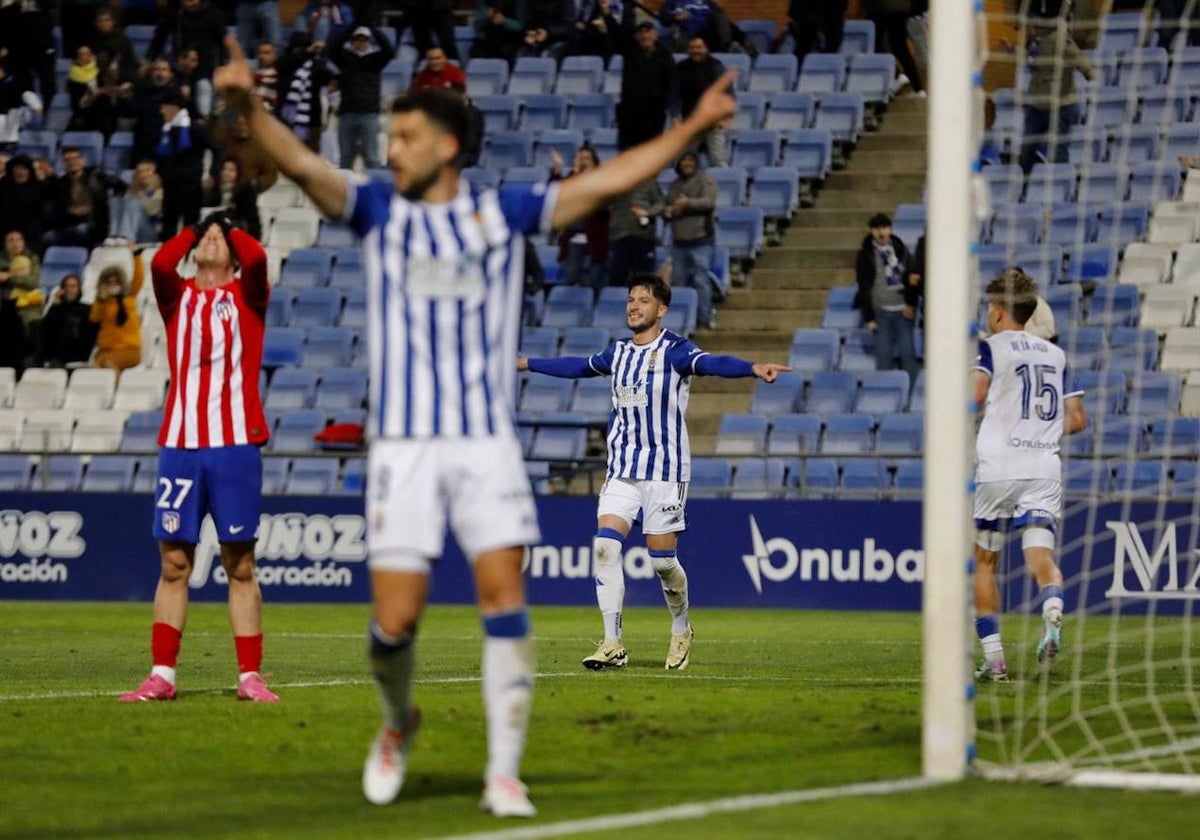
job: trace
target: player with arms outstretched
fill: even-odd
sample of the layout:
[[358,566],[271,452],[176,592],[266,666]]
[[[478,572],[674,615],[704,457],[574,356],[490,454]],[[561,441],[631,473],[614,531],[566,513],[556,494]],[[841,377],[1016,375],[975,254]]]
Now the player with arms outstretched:
[[533,500],[511,418],[516,377],[514,369],[522,299],[524,236],[568,226],[660,171],[696,137],[734,113],[730,74],[709,89],[686,122],[588,173],[553,185],[473,191],[460,172],[475,146],[470,115],[461,97],[431,89],[399,97],[392,106],[387,157],[394,183],[368,183],[329,166],[268,113],[254,93],[253,72],[235,43],[227,42],[233,61],[216,72],[213,82],[233,109],[244,114],[266,154],[331,218],[347,221],[362,238],[368,289],[368,339],[370,354],[370,443],[366,505],[373,604],[368,653],[385,717],[369,753],[363,775],[364,795],[378,805],[394,800],[403,785],[410,742],[420,720],[411,699],[416,632],[427,600],[431,565],[442,553],[447,523],[472,564],[484,635],[482,678],[489,753],[481,807],[498,816],[533,816],[536,812],[519,777],[533,690],[533,650],[521,571],[523,547],[540,539]]
[[673,623],[665,669],[682,670],[688,666],[693,632],[688,613],[688,580],[677,554],[678,536],[686,529],[685,512],[687,484],[690,478],[690,447],[685,420],[691,376],[756,377],[770,383],[790,368],[772,363],[757,363],[706,353],[689,340],[661,327],[671,301],[671,288],[656,274],[638,274],[631,278],[627,306],[627,323],[633,335],[592,356],[545,359],[518,359],[518,369],[565,378],[612,377],[612,410],[607,433],[607,476],[599,498],[597,532],[593,540],[596,594],[604,625],[604,641],[581,663],[591,671],[627,665],[627,651],[622,640],[622,617],[625,586],[621,549],[634,521],[640,517],[652,564],[659,578]]
[[[175,673],[188,606],[188,583],[204,516],[211,513],[217,530],[222,565],[228,577],[230,618],[239,668],[238,698],[258,702],[277,701],[260,676],[263,645],[261,591],[254,575],[255,538],[261,513],[262,463],[260,448],[270,437],[258,391],[266,313],[270,293],[264,249],[252,236],[234,227],[227,217],[216,213],[170,239],[156,253],[151,266],[155,295],[166,329],[171,377],[161,430],[153,530],[160,547],[161,573],[155,596],[152,635],[152,672],[138,689],[121,697],[123,701],[171,700],[176,696]],[[177,265],[193,250],[196,267],[195,279],[183,280]]]
[[1085,430],[1087,423],[1081,392],[1073,382],[1062,349],[1024,330],[1037,305],[1037,284],[1020,269],[1009,269],[988,284],[987,324],[991,336],[981,341],[974,371],[974,397],[983,415],[977,434],[974,514],[977,531],[974,586],[977,631],[986,660],[976,671],[976,680],[1005,681],[1007,674],[999,626],[1000,595],[995,572],[1008,529],[1019,529],[1026,566],[1040,589],[1044,629],[1037,650],[1037,661],[1048,665],[1059,654],[1064,607],[1061,572],[1055,561],[1057,527],[1062,515],[1062,468],[1059,453],[1061,437]]

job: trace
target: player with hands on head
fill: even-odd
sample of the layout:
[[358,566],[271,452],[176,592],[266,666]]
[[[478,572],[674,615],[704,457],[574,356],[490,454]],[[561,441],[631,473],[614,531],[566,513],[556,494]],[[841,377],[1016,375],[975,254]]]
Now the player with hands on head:
[[417,631],[427,601],[431,567],[442,554],[448,525],[471,563],[484,633],[482,681],[488,748],[481,807],[497,816],[531,817],[537,813],[519,776],[533,694],[534,657],[521,571],[524,547],[540,540],[536,510],[512,420],[516,374],[512,364],[520,328],[525,237],[571,225],[657,173],[681,153],[694,137],[735,113],[729,73],[706,92],[688,121],[590,171],[554,184],[473,190],[460,173],[470,156],[471,120],[463,97],[438,90],[415,91],[394,100],[388,131],[388,160],[394,183],[370,182],[330,166],[268,112],[254,93],[253,71],[239,49],[233,47],[231,62],[217,70],[213,82],[231,108],[244,115],[264,151],[328,218],[347,222],[362,238],[368,297],[368,341],[371,385],[366,506],[373,603],[367,650],[384,716],[363,768],[363,794],[376,805],[393,801],[402,789],[419,717],[412,696]]
[[661,327],[671,301],[671,288],[655,274],[636,274],[631,278],[627,306],[627,324],[633,336],[612,342],[606,350],[588,357],[518,358],[517,369],[564,378],[612,377],[612,413],[607,430],[607,478],[600,492],[597,529],[592,548],[597,599],[604,626],[604,640],[581,664],[591,670],[625,667],[629,658],[622,640],[622,619],[625,584],[621,549],[634,521],[640,519],[653,568],[659,577],[673,624],[665,669],[682,670],[688,666],[693,632],[688,613],[688,578],[678,558],[678,537],[686,528],[685,513],[687,486],[690,476],[690,448],[685,419],[692,376],[707,375],[729,378],[756,377],[771,384],[790,367],[772,363],[754,363],[733,357],[709,355],[687,339]]
[[[161,570],[155,597],[151,643],[153,668],[141,687],[121,697],[126,702],[175,699],[175,674],[188,607],[188,584],[204,517],[210,513],[217,531],[221,564],[228,578],[229,613],[239,671],[237,698],[268,703],[279,699],[264,683],[260,672],[263,648],[261,591],[255,576],[255,540],[261,512],[262,462],[260,449],[270,437],[259,390],[265,320],[270,291],[265,250],[252,236],[234,227],[225,213],[214,213],[169,239],[156,253],[150,265],[156,300],[165,325],[171,377],[161,430],[153,530],[160,548]],[[177,267],[189,253],[194,253],[196,277],[184,280]]]

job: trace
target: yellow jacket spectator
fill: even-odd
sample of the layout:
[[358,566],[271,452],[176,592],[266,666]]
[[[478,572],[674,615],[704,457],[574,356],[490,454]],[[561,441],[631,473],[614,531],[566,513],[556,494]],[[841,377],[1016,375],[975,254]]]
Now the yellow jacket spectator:
[[124,271],[119,266],[110,266],[102,270],[98,279],[96,299],[92,305],[89,320],[99,325],[94,362],[95,367],[122,370],[136,366],[141,361],[141,331],[136,299],[144,280],[144,270],[140,254],[135,253],[133,261],[134,268],[132,285],[128,284]]

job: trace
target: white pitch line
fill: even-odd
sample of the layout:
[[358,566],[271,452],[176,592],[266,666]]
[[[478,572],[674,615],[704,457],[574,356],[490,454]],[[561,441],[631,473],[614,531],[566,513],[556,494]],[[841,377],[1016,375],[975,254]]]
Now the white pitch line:
[[560,837],[590,832],[604,832],[685,820],[695,820],[716,814],[746,811],[840,798],[891,794],[931,788],[945,782],[917,777],[911,778],[766,794],[741,796],[628,813],[565,821],[546,825],[490,831],[440,838],[440,840],[540,840],[544,838]]

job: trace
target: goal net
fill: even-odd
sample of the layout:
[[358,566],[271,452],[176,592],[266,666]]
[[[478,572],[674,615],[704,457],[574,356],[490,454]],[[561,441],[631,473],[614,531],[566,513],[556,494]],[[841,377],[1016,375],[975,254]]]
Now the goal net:
[[1018,534],[1009,535],[1000,570],[1002,633],[1010,676],[1008,683],[981,683],[974,688],[974,769],[979,775],[1093,785],[1200,788],[1200,636],[1194,620],[1200,589],[1200,498],[1196,459],[1200,449],[1200,371],[1200,329],[1194,321],[1200,278],[1200,176],[1187,172],[1200,151],[1200,26],[1196,0],[1179,3],[1178,19],[1162,19],[1153,0],[1141,11],[1095,16],[1051,0],[987,1],[979,14],[983,83],[988,98],[979,172],[977,284],[1016,264],[1036,279],[1053,315],[1054,331],[1085,394],[1089,429],[1062,441],[1065,501],[1058,548],[1066,605],[1062,653],[1048,670],[1038,665],[1034,653],[1043,631],[1038,589],[1025,571]]

